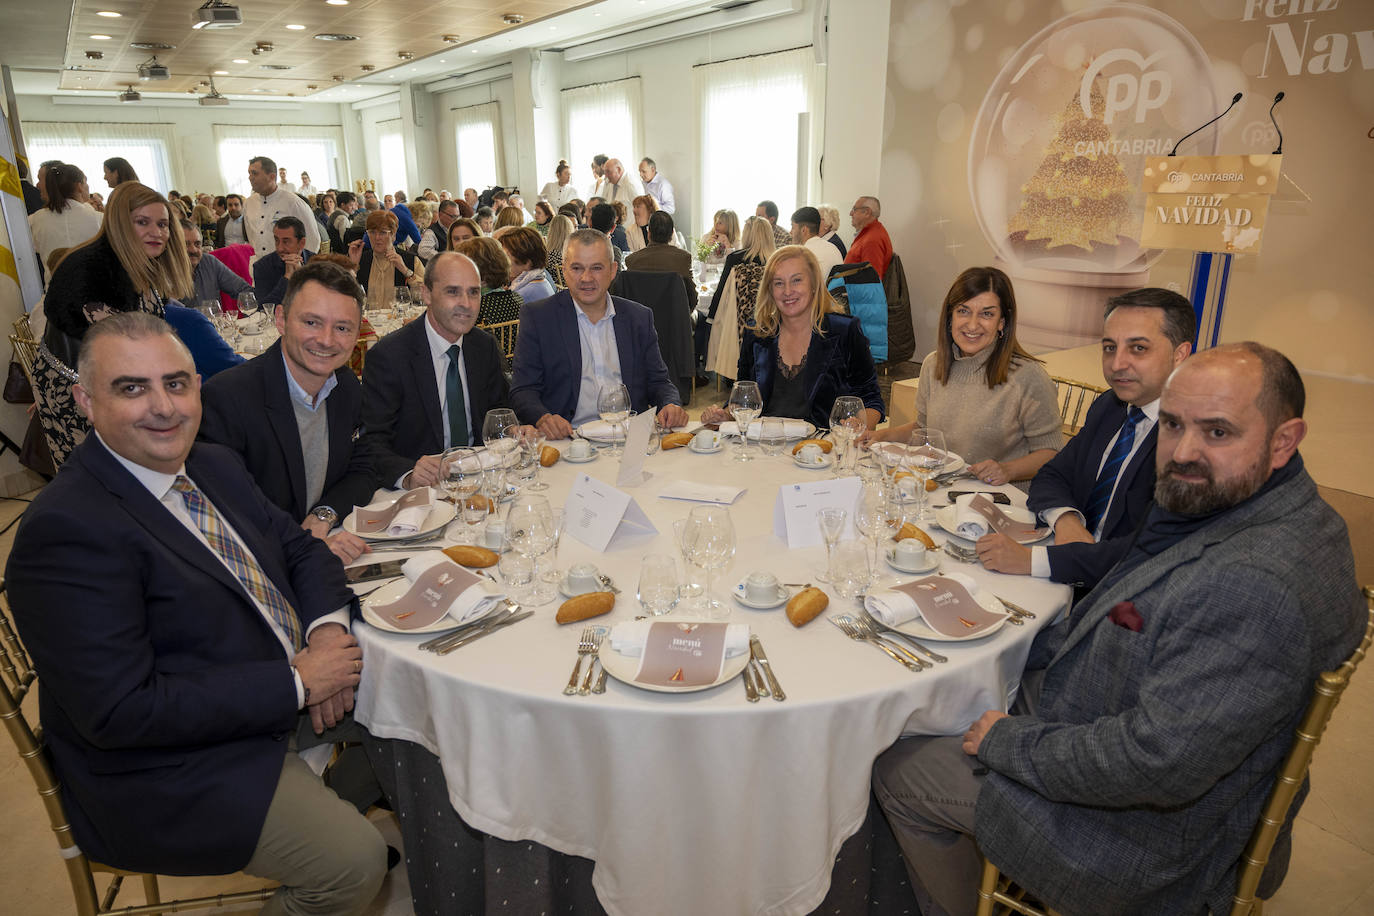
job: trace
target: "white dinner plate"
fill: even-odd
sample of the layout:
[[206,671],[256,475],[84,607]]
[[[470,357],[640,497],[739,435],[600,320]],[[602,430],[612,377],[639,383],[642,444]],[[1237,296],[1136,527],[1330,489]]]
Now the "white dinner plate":
[[[980,590],[979,594],[973,596],[976,602],[986,610],[992,613],[1002,615],[1001,619],[986,629],[974,635],[953,637],[942,635],[931,628],[919,617],[893,628],[914,638],[945,642],[960,642],[982,639],[993,634],[1005,626],[1008,613],[1006,609],[998,599],[986,590]],[[909,578],[881,583],[880,587],[889,588],[893,585],[911,581]]]
[[815,463],[809,463],[802,460],[800,453],[792,456],[792,459],[795,465],[804,469],[813,470],[825,469],[833,465],[834,461],[834,457],[830,454],[822,453],[820,457],[820,461]]
[[776,608],[785,603],[791,597],[791,591],[780,583],[777,587],[777,593],[776,598],[762,602],[756,602],[746,596],[746,584],[743,579],[736,584],[731,593],[734,599],[742,605],[751,609],[764,610]]
[[[971,543],[968,539],[956,534],[956,507],[952,504],[935,509],[935,520],[939,527],[960,540]],[[1028,510],[1014,506],[1002,505],[998,507],[1009,517],[1015,521],[1029,523],[1035,523],[1035,515]],[[1022,543],[1030,544],[1045,540],[1052,534],[1052,529],[1046,528],[1042,536]]]
[[[363,619],[372,626],[384,631],[403,634],[420,634],[444,631],[459,625],[460,621],[454,619],[446,614],[437,621],[427,626],[410,629],[398,628],[387,621],[372,608],[377,604],[386,604],[394,601],[403,596],[413,583],[409,579],[403,578],[389,582],[362,599],[361,610]],[[501,602],[496,602],[488,612],[505,608]]]
[[632,687],[656,692],[675,693],[695,692],[712,689],[725,683],[740,675],[748,663],[751,656],[749,652],[725,658],[721,673],[717,680],[710,684],[697,686],[666,686],[642,683],[634,679],[639,669],[640,657],[622,655],[611,648],[609,638],[602,645],[599,654],[604,670],[614,678]]
[[[403,541],[433,534],[441,530],[456,517],[456,506],[436,496],[429,514],[417,532],[401,536],[394,536],[385,532],[369,533],[361,533],[355,529],[355,512],[350,512],[345,518],[342,526],[345,531],[369,541]],[[383,508],[401,497],[399,495],[371,504],[367,508]]]

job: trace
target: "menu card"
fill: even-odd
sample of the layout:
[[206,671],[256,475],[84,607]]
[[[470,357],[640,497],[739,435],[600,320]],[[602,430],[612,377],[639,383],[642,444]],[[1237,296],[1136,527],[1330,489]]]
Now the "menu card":
[[564,509],[565,529],[570,536],[599,552],[604,552],[618,533],[622,541],[634,536],[657,534],[657,529],[634,499],[627,493],[584,474],[579,474],[565,502]]
[[623,655],[640,655],[640,664],[634,678],[635,682],[666,687],[686,687],[707,686],[719,680],[726,656],[742,654],[748,649],[748,626],[738,624],[680,621],[644,621],[617,625],[611,632],[611,649]]
[[[774,533],[786,542],[789,549],[818,546],[824,543],[817,519],[817,511],[825,507],[843,508],[851,522],[862,484],[858,477],[844,478],[780,485],[775,503],[774,520]],[[846,524],[840,540],[847,540],[854,537],[852,524]]]
[[446,559],[431,566],[416,577],[411,587],[392,603],[371,605],[371,609],[390,624],[400,629],[413,629],[430,626],[444,617],[469,587],[479,585],[487,580]]
[[393,536],[403,536],[416,533],[429,515],[432,505],[432,491],[428,486],[409,491],[388,505],[380,508],[354,507],[354,526],[358,534],[377,534],[384,531]]
[[935,575],[888,588],[871,590],[865,600],[865,607],[876,618],[889,626],[898,626],[919,616],[935,633],[954,638],[973,636],[990,628],[1002,620],[1004,616],[987,611],[976,600],[965,583],[951,576]]
[[956,519],[957,535],[974,541],[990,531],[1001,533],[1019,543],[1034,542],[1044,536],[1046,529],[1037,527],[1032,523],[1014,521],[1008,516],[990,499],[981,492],[959,497],[956,501],[957,509]]

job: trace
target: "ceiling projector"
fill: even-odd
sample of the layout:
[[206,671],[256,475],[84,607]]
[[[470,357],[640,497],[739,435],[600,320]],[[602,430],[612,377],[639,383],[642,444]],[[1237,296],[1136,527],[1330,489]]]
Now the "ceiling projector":
[[119,93],[118,97],[121,102],[136,102],[141,100],[141,94],[131,87],[123,92]]
[[170,69],[165,65],[158,63],[155,58],[144,63],[139,65],[137,69],[139,79],[143,81],[162,80],[166,80],[170,78]]
[[224,29],[235,28],[242,25],[243,19],[239,8],[215,0],[211,0],[193,12],[192,23],[192,29]]

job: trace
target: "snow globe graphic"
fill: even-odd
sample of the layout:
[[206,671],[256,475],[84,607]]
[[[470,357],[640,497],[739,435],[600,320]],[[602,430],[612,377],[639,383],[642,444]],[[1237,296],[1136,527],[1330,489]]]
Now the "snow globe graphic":
[[[1208,56],[1195,38],[1170,16],[1136,4],[1113,4],[1078,11],[1049,24],[1017,50],[992,83],[976,116],[969,148],[970,194],[979,227],[1015,285],[1019,308],[1018,337],[1038,349],[1078,346],[1100,340],[1103,302],[1113,294],[1148,284],[1150,268],[1164,252],[1139,247],[1145,197],[1139,186],[1147,157],[1166,155],[1178,139],[1219,112]],[[1181,151],[1190,155],[1215,154],[1220,132],[1211,127],[1189,140]]]

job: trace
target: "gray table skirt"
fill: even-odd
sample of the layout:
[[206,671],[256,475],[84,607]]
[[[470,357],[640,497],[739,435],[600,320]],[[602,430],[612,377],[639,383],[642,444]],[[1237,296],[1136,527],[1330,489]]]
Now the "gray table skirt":
[[[419,916],[458,916],[462,914],[582,914],[596,916],[605,913],[592,887],[593,860],[559,853],[534,841],[506,841],[482,833],[465,824],[450,805],[439,759],[417,744],[368,736],[364,744],[378,779],[399,820],[415,913]],[[813,916],[915,916],[920,913],[910,888],[900,849],[875,801],[871,801],[868,817],[857,833],[844,842],[833,866],[830,891]]]

